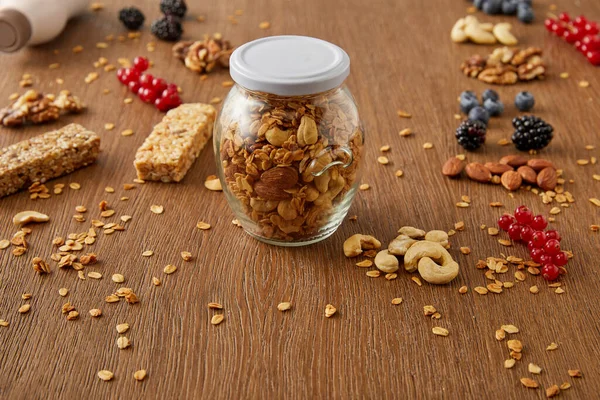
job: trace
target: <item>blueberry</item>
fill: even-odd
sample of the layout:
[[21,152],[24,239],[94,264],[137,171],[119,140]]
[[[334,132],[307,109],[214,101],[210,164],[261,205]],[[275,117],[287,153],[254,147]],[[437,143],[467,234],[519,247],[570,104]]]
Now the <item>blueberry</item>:
[[477,106],[470,110],[468,114],[468,119],[470,120],[474,120],[479,121],[487,125],[488,121],[489,121],[490,115],[486,109],[480,106]]
[[483,101],[490,99],[494,101],[495,101],[499,100],[499,96],[497,92],[491,89],[488,89],[484,91],[482,95]]
[[531,93],[524,91],[518,93],[515,98],[515,106],[516,106],[518,110],[525,112],[530,111],[533,107],[535,102],[534,97]]
[[472,91],[463,91],[460,95],[460,100],[473,98],[477,99],[477,98],[476,94]]
[[502,0],[487,0],[482,6],[482,10],[487,14],[493,15],[496,14],[500,14],[502,10]]
[[473,3],[473,4],[477,9],[481,10],[485,1],[486,0],[474,0]]
[[499,116],[504,110],[504,106],[502,102],[498,100],[493,100],[489,97],[488,99],[484,101],[483,107],[489,112],[490,116]]
[[520,3],[524,3],[530,6],[532,6],[532,0],[517,0],[519,4]]
[[474,108],[475,107],[479,106],[479,102],[477,98],[475,97],[465,97],[461,96],[460,103],[460,107],[461,111],[465,114],[468,114],[470,110]]
[[526,23],[531,23],[534,19],[534,13],[532,7],[526,3],[519,3],[517,9],[517,17],[521,22]]
[[517,10],[517,2],[514,0],[505,0],[502,5],[502,13],[505,15],[512,15],[516,14]]

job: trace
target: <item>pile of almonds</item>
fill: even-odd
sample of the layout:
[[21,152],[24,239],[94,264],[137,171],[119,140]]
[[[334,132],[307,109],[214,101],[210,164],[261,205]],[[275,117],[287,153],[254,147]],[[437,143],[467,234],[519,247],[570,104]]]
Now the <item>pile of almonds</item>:
[[468,164],[463,160],[457,157],[452,157],[446,161],[442,168],[443,175],[453,178],[459,177],[463,170],[470,179],[478,182],[500,184],[509,191],[516,191],[524,185],[537,185],[541,190],[548,191],[554,190],[559,182],[559,174],[553,163],[547,160],[538,158],[530,159],[520,155],[509,155],[501,158],[498,162],[487,162],[483,164],[472,162]]

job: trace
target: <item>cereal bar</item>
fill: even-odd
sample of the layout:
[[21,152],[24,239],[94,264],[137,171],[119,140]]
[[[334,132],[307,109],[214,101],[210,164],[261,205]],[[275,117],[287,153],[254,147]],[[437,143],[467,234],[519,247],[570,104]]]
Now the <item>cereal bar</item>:
[[216,115],[215,107],[205,104],[195,103],[193,104],[184,104],[168,112],[161,122],[155,126],[152,132],[137,151],[134,163],[139,179],[167,182],[177,182],[181,181],[211,136]]
[[96,134],[77,124],[71,124],[61,128],[12,145],[6,148],[0,149],[0,197],[14,193],[36,182],[44,183],[48,180],[70,173],[95,161],[99,153],[100,139]]

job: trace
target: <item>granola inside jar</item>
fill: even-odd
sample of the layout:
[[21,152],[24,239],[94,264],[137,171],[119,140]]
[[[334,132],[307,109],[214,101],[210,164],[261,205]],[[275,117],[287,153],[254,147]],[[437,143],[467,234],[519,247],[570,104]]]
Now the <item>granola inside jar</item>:
[[364,134],[354,99],[343,82],[349,73],[349,57],[340,47],[318,39],[295,36],[276,36],[262,39],[242,45],[231,56],[231,75],[236,83],[228,95],[215,125],[214,144],[220,179],[229,203],[245,230],[257,239],[273,244],[288,246],[299,246],[317,242],[333,234],[347,213],[357,188],[363,148]]

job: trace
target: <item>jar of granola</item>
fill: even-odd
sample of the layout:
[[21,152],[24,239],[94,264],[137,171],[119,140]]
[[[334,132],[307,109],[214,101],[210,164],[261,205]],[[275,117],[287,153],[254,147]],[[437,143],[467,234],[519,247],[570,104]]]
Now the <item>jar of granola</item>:
[[230,72],[235,84],[228,95],[215,124],[214,144],[220,180],[229,203],[243,227],[252,236],[267,243],[285,246],[299,246],[318,242],[333,234],[346,216],[357,188],[359,167],[362,158],[364,134],[357,108],[352,95],[343,83],[349,73],[350,61],[348,56],[340,47],[315,38],[296,36],[278,36],[264,38],[246,44],[233,51],[230,63]]

